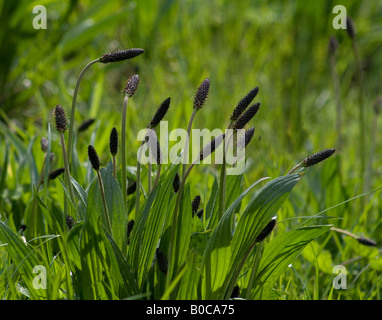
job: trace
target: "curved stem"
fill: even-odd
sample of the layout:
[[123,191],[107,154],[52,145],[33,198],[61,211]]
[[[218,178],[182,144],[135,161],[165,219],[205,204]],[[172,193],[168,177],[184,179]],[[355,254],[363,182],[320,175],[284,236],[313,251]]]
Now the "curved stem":
[[70,122],[69,132],[68,145],[68,156],[69,166],[70,168],[72,152],[73,144],[73,139],[74,121],[75,111],[78,93],[81,81],[83,76],[87,69],[88,69],[94,64],[98,62],[99,62],[99,58],[97,59],[92,61],[87,64],[81,71],[77,81],[73,96],[71,109]]

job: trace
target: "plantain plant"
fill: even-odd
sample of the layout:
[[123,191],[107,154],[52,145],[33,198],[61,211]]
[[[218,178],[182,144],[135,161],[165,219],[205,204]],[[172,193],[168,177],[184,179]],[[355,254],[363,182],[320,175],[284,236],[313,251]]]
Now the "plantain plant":
[[[169,110],[170,97],[163,101],[147,127],[147,138],[141,143],[147,145],[158,166],[155,183],[151,184],[151,167],[147,187],[140,177],[141,164],[137,163],[136,180],[127,186],[126,131],[127,101],[135,92],[140,78],[136,75],[129,78],[126,85],[121,123],[122,140],[121,144],[122,164],[118,166],[115,159],[118,149],[118,132],[114,126],[109,138],[111,159],[103,165],[92,144],[88,146],[88,156],[93,170],[87,185],[80,185],[78,177],[71,175],[70,163],[75,150],[73,130],[76,100],[80,82],[85,71],[96,62],[108,63],[134,57],[142,53],[143,49],[130,49],[103,56],[87,65],[81,73],[75,91],[70,117],[69,140],[67,153],[63,134],[66,128],[65,116],[61,107],[56,107],[56,127],[60,134],[65,167],[49,175],[49,181],[57,180],[61,183],[35,188],[34,198],[41,220],[30,219],[30,211],[25,211],[26,228],[38,230],[34,238],[26,238],[3,209],[0,225],[1,277],[0,293],[3,299],[25,298],[30,299],[217,299],[243,298],[248,299],[269,299],[274,297],[273,286],[301,251],[313,240],[330,230],[342,232],[329,225],[307,226],[284,232],[274,237],[270,236],[277,225],[277,214],[294,188],[307,172],[308,168],[328,158],[334,153],[334,149],[327,149],[306,158],[284,175],[274,178],[264,177],[250,183],[250,187],[244,188],[245,173],[227,176],[225,161],[221,166],[221,175],[215,177],[209,192],[192,197],[193,187],[188,178],[191,170],[197,170],[197,163],[204,160],[225,143],[225,134],[217,136],[201,150],[197,158],[188,166],[184,164],[162,165],[160,147],[154,130]],[[229,119],[228,128],[245,129],[259,109],[259,102],[249,106],[258,92],[257,86],[239,102]],[[204,104],[210,88],[210,79],[206,78],[197,91],[188,127],[190,133],[194,116]],[[46,290],[35,289],[35,265],[43,265],[47,272]],[[247,148],[254,134],[254,127],[250,127],[236,148]],[[62,194],[63,203],[56,203],[51,192]],[[43,149],[49,151],[52,140],[50,133]],[[1,187],[7,175],[6,170],[2,170]],[[188,141],[182,157],[188,157]],[[4,161],[5,168],[10,157],[7,152]],[[81,126],[84,131],[93,121]],[[128,205],[127,199],[135,201],[135,205]],[[360,243],[374,244],[361,238]],[[61,173],[66,174],[64,183],[60,177]],[[117,180],[119,171],[122,181]]]

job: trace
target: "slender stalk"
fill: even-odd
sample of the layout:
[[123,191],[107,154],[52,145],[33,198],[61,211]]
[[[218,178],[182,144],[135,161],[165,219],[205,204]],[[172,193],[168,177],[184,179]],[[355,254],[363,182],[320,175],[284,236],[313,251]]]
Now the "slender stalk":
[[378,114],[375,114],[373,118],[372,126],[371,141],[370,155],[369,156],[367,168],[367,172],[365,186],[364,190],[369,190],[370,186],[372,185],[373,171],[373,162],[377,143],[376,140],[377,135],[378,131]]
[[153,188],[155,188],[159,180],[160,175],[161,171],[161,164],[159,164],[156,178],[154,183]]
[[338,148],[340,152],[342,149],[343,140],[342,133],[342,106],[340,96],[340,87],[339,82],[338,75],[336,71],[336,59],[334,54],[333,52],[330,56],[330,60],[332,77],[333,84],[336,103],[336,128],[338,136],[337,148]]
[[192,125],[195,115],[198,110],[199,109],[193,109],[193,111],[188,123],[187,134],[184,149],[183,159],[182,172],[182,178],[183,178],[186,172],[187,168],[188,157],[189,149],[189,141]]
[[122,126],[121,141],[122,163],[122,190],[124,205],[126,209],[127,207],[127,192],[126,194],[127,189],[126,164],[126,124],[127,108],[129,96],[126,94],[123,101],[123,105]]
[[[135,219],[138,220],[140,207],[140,191],[141,185],[140,168],[140,164],[141,154],[140,147],[138,151],[138,156],[136,172],[136,191],[135,210]],[[143,146],[143,143],[142,144]]]
[[252,268],[250,278],[248,284],[248,285],[245,296],[244,298],[248,300],[250,299],[250,296],[251,290],[253,286],[254,281],[257,274],[258,269],[260,262],[261,255],[263,248],[264,245],[263,242],[260,242],[257,247],[256,245],[255,253],[254,264]]
[[72,152],[73,145],[74,121],[75,113],[77,98],[81,81],[86,71],[87,70],[94,64],[98,62],[99,62],[99,58],[97,59],[92,61],[87,64],[81,71],[77,81],[72,100],[71,114],[70,117],[69,137],[68,140],[68,152],[69,166],[70,168]]
[[148,163],[148,193],[150,193],[152,189],[152,165],[150,160]]
[[118,178],[116,176],[116,159],[114,155],[112,156],[113,172],[113,177],[114,179]]
[[363,96],[364,90],[362,65],[356,39],[354,38],[352,42],[354,55],[357,65],[358,74],[359,92],[359,128],[360,132],[359,133],[359,147],[360,152],[359,152],[361,159],[361,169],[362,181],[364,180],[365,168],[366,161],[365,156],[366,156],[365,149],[365,120],[364,105]]
[[101,193],[101,196],[104,208],[106,224],[109,232],[111,236],[112,234],[112,230],[111,225],[110,218],[107,205],[106,200],[103,183],[102,180],[99,170],[96,170],[100,189]]
[[70,175],[69,165],[69,161],[66,149],[65,142],[64,134],[62,132],[60,135],[62,148],[64,164],[65,171],[64,173],[66,186],[67,186],[70,198],[73,204],[75,204],[75,199],[72,185]]

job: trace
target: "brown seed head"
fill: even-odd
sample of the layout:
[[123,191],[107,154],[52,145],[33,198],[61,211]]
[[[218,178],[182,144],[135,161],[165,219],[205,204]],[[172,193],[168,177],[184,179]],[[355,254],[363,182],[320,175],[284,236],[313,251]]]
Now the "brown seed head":
[[48,177],[50,181],[55,179],[62,174],[65,170],[65,168],[59,168],[57,169],[56,169],[50,172]]
[[333,54],[335,53],[339,45],[338,41],[335,35],[331,35],[329,42],[329,44],[328,48],[330,53]]
[[88,119],[82,122],[78,128],[78,132],[80,132],[84,131],[90,127],[91,124],[92,126],[93,122],[94,124],[95,118],[91,118],[89,119]]
[[59,133],[64,133],[66,130],[66,126],[67,124],[65,112],[63,108],[59,105],[57,105],[54,110],[55,120],[56,128]]
[[349,36],[352,40],[354,40],[356,36],[355,26],[353,21],[348,15],[346,18],[346,29]]
[[42,137],[41,140],[41,150],[44,152],[46,152],[48,148],[48,139],[46,137]]
[[124,88],[124,93],[131,97],[134,95],[137,89],[139,82],[140,79],[138,75],[136,74],[129,77]]
[[134,181],[128,185],[127,190],[127,195],[129,195],[133,194],[136,190],[136,181]]
[[118,133],[116,128],[114,126],[111,132],[109,140],[109,145],[110,153],[114,156],[117,154],[118,150]]
[[215,151],[215,150],[221,143],[225,137],[225,134],[220,134],[209,142],[202,150],[200,153],[199,158],[200,162],[201,161],[206,158]]
[[234,125],[235,129],[241,129],[255,116],[259,109],[260,105],[260,103],[255,103],[246,110],[237,120]]
[[374,240],[367,238],[363,237],[359,237],[358,239],[357,237],[357,241],[361,244],[368,246],[376,246],[377,244]]
[[326,149],[318,152],[306,158],[302,161],[302,167],[307,167],[312,166],[319,163],[323,161],[332,155],[335,151],[336,150],[332,148],[330,149]]
[[156,257],[159,268],[161,272],[165,275],[167,274],[168,266],[168,261],[166,256],[158,247],[156,250]]
[[92,145],[89,145],[88,148],[88,156],[91,164],[94,170],[99,171],[100,167],[100,161],[97,153],[95,149]]
[[131,48],[133,49],[120,50],[113,52],[105,54],[99,59],[99,62],[103,63],[107,63],[123,61],[124,60],[133,58],[143,53],[144,51],[143,49],[137,48]]
[[169,108],[171,100],[171,98],[169,97],[163,101],[152,119],[149,125],[149,128],[155,128],[165,116]]
[[69,230],[73,228],[75,224],[76,223],[74,218],[68,215],[66,217],[66,223]]
[[257,87],[256,87],[250,91],[246,96],[241,99],[235,108],[231,116],[230,120],[232,121],[236,121],[244,111],[249,105],[256,96],[258,93],[259,88]]
[[193,105],[196,110],[197,110],[201,109],[205,102],[208,96],[209,91],[210,87],[210,79],[208,78],[206,78],[201,84],[198,89],[194,98],[194,101]]
[[177,193],[180,187],[180,178],[178,173],[176,173],[176,174],[173,181],[173,187],[174,193]]
[[276,224],[276,219],[271,219],[271,220],[260,233],[256,239],[256,242],[260,242],[264,240],[273,230]]
[[197,213],[200,203],[201,199],[200,195],[199,195],[195,196],[195,197],[192,202],[192,216],[194,216],[196,212]]

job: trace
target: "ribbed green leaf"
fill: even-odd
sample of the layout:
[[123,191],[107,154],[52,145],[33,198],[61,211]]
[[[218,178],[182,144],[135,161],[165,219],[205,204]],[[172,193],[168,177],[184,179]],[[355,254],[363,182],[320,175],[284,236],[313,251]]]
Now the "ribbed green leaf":
[[166,216],[168,212],[169,205],[168,207],[170,197],[173,191],[173,182],[175,175],[178,170],[178,166],[173,166],[166,172],[166,176],[160,180],[157,186],[157,195],[154,203],[145,223],[145,231],[144,231],[139,259],[138,282],[139,286],[141,286],[147,275],[147,273],[152,263],[159,240],[162,233],[163,225]]
[[226,211],[213,232],[207,244],[207,246],[203,256],[202,267],[203,272],[202,285],[202,295],[203,299],[213,299],[217,298],[217,293],[215,293],[223,284],[229,270],[229,263],[231,256],[232,225],[231,227],[232,217],[235,212],[235,210],[245,196],[259,183],[269,178],[264,178],[255,182],[240,195],[230,206]]
[[305,227],[287,232],[276,237],[265,246],[256,279],[254,289],[251,294],[251,299],[266,299],[270,298],[273,286],[282,273],[286,271],[288,265],[292,263],[297,256],[310,242],[329,230],[331,226],[315,226],[311,227]]

